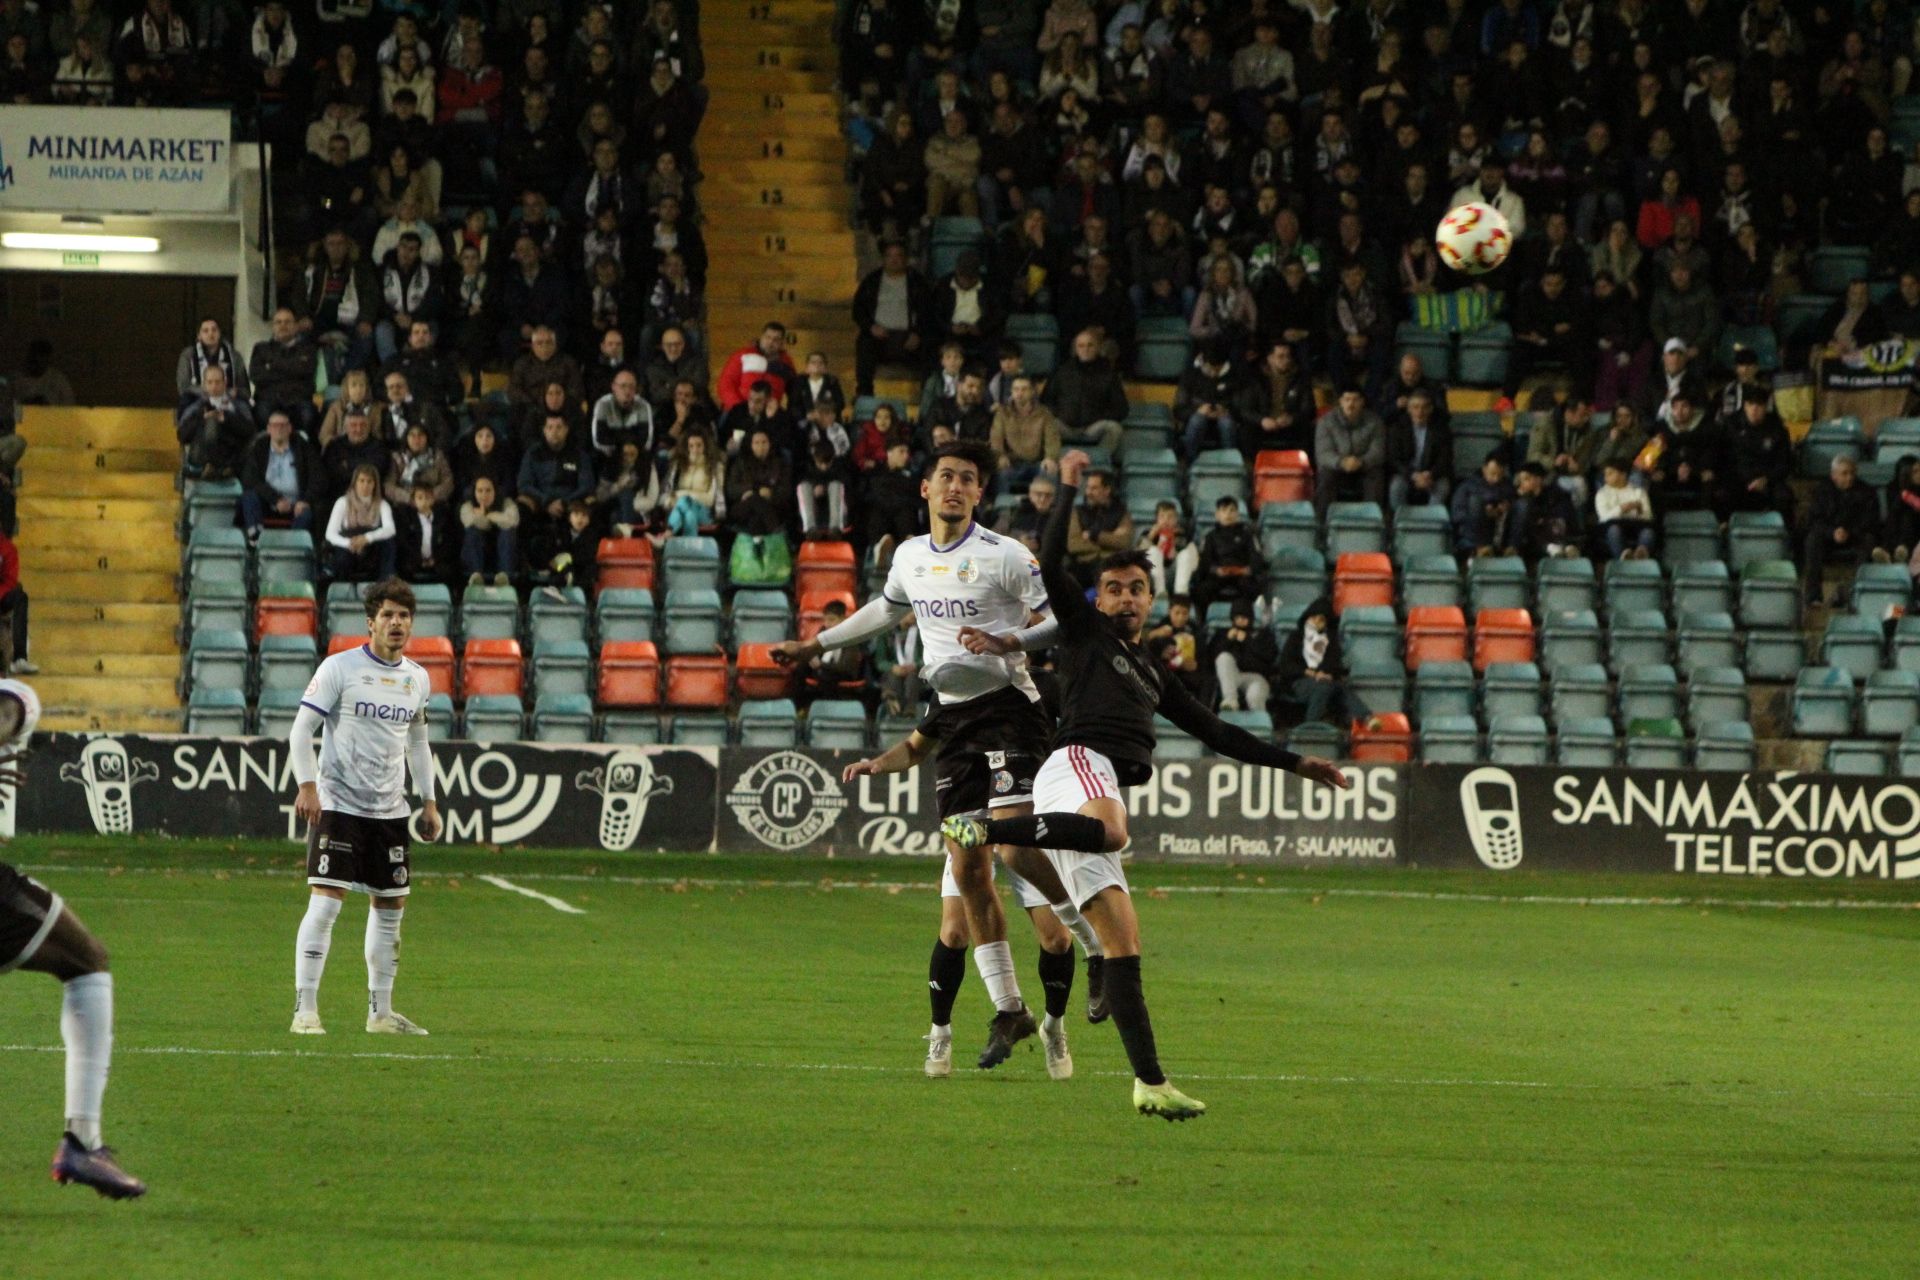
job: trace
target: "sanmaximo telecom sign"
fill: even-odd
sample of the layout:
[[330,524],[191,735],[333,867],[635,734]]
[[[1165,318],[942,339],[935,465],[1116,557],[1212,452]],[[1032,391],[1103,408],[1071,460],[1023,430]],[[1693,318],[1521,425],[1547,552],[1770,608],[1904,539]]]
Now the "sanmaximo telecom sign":
[[232,201],[231,115],[224,111],[0,106],[0,210],[67,212],[226,212]]

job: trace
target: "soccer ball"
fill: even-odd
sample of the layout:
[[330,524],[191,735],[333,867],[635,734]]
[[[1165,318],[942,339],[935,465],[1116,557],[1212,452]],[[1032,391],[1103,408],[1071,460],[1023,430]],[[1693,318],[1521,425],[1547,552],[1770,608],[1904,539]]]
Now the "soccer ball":
[[1471,275],[1479,275],[1496,269],[1507,257],[1512,245],[1512,234],[1506,218],[1492,206],[1472,201],[1452,209],[1441,221],[1436,231],[1435,246],[1439,257],[1450,268]]

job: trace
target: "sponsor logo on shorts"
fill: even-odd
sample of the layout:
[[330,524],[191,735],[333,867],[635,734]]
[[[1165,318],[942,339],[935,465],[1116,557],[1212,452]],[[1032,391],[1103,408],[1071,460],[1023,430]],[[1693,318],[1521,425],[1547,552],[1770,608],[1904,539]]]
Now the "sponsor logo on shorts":
[[407,848],[403,846],[393,846],[388,848],[388,855],[390,863],[399,864],[405,862],[407,855]]
[[1004,751],[989,751],[984,753],[989,768],[998,770],[1006,767],[1008,753]]
[[998,770],[993,773],[993,786],[995,791],[1000,794],[1006,794],[1011,793],[1014,787],[1014,779],[1011,773],[1005,770]]
[[404,886],[408,883],[409,877],[408,869],[403,865],[394,868],[391,874],[392,882],[396,885]]

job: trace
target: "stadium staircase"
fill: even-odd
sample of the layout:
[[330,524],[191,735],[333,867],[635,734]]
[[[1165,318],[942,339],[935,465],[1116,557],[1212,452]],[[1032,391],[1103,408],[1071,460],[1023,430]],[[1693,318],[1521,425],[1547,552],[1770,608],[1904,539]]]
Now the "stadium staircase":
[[833,0],[711,0],[702,6],[702,36],[711,101],[698,137],[709,256],[708,317],[716,373],[731,351],[752,338],[769,319],[787,323],[796,365],[812,350],[826,351],[832,367],[851,389],[854,345],[850,307],[857,282],[855,237],[849,227],[849,196],[832,38]]
[[29,407],[20,431],[30,446],[21,464],[18,541],[24,585],[30,596],[31,652],[42,673],[33,681],[46,707],[43,729],[177,732],[181,727],[178,692],[180,607],[176,587],[181,550],[174,534],[181,504],[173,486],[180,456],[169,412],[150,409]]

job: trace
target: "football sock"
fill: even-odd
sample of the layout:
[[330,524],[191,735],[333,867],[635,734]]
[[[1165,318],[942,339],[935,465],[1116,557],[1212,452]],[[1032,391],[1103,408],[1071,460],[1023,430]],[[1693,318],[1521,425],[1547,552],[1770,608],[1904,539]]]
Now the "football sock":
[[984,824],[989,842],[1004,845],[1098,853],[1105,851],[1106,825],[1098,818],[1067,812],[1056,812],[990,820]]
[[1136,1078],[1149,1085],[1165,1084],[1166,1077],[1159,1064],[1154,1037],[1142,989],[1140,958],[1136,956],[1107,958],[1105,962],[1105,992],[1112,1016]]
[[978,945],[974,948],[975,962],[997,1011],[1014,1012],[1022,1008],[1024,1003],[1019,990],[1009,943],[1003,940],[998,942]]
[[368,971],[369,1004],[370,1016],[379,1017],[390,1013],[399,952],[402,911],[374,908],[369,911],[365,942],[365,953]]
[[113,988],[111,973],[97,972],[74,978],[64,983],[61,1030],[66,1049],[66,1127],[89,1151],[101,1145],[102,1101],[108,1078],[112,1044]]
[[1044,995],[1046,1013],[1053,1018],[1059,1018],[1066,1011],[1072,988],[1076,958],[1070,947],[1066,952],[1056,954],[1042,949],[1039,956],[1039,973]]
[[966,972],[966,954],[964,948],[952,948],[937,939],[930,958],[929,973],[929,991],[933,1025],[937,1028],[947,1027],[951,1020],[951,1012]]
[[329,951],[334,924],[343,907],[342,900],[320,895],[311,895],[297,936],[296,963],[297,1012],[318,1014],[317,995]]
[[1096,931],[1072,903],[1050,903],[1050,909],[1061,922],[1079,941],[1085,954],[1089,956],[1102,956],[1103,952]]

